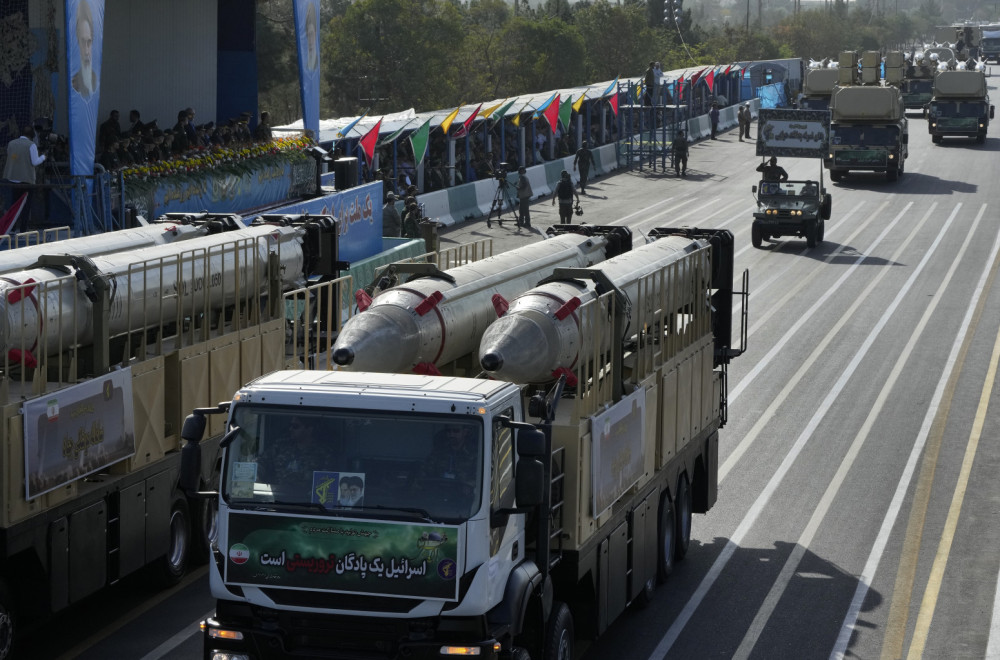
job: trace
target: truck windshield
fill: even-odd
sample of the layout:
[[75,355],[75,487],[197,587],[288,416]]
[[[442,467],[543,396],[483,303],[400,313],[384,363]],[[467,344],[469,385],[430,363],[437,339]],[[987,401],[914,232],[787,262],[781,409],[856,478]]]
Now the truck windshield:
[[321,512],[354,517],[419,517],[444,522],[458,522],[474,515],[481,506],[483,462],[483,421],[470,416],[402,414],[378,411],[359,412],[334,409],[308,409],[243,405],[234,409],[233,422],[241,429],[226,450],[222,492],[229,505],[297,505]]
[[946,101],[938,101],[931,104],[930,112],[936,116],[949,117],[978,117],[984,114],[985,104],[977,102]]
[[932,81],[929,79],[911,79],[909,80],[904,80],[902,86],[902,91],[908,93],[930,93],[932,90]]
[[801,109],[814,110],[829,110],[830,97],[802,97],[800,105]]
[[831,128],[831,145],[846,145],[862,147],[881,146],[892,146],[898,142],[899,129],[895,126],[847,126],[833,124]]

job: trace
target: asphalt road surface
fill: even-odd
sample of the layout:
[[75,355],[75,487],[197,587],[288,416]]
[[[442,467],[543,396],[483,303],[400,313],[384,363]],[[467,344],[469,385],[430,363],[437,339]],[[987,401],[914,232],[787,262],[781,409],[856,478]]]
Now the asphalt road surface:
[[[997,368],[1000,363],[1000,127],[992,126],[984,146],[957,140],[934,146],[918,113],[910,116],[910,155],[904,176],[894,184],[877,175],[854,175],[826,187],[834,196],[823,244],[808,250],[804,239],[782,239],[751,247],[752,184],[757,183],[755,145],[738,141],[734,130],[692,147],[688,178],[638,169],[596,179],[583,199],[585,223],[630,225],[637,234],[660,225],[731,229],[737,240],[737,270],[750,270],[749,347],[730,367],[729,423],[721,432],[719,501],[707,515],[695,517],[690,552],[646,609],[627,612],[598,640],[580,645],[582,658],[1000,658],[998,575],[1000,568],[1000,424],[997,420]],[[198,622],[213,606],[203,568],[172,592],[154,593],[138,578],[65,614],[20,647],[26,658],[200,658]],[[517,230],[510,215],[501,226],[473,220],[443,233],[445,243],[492,238],[497,252],[542,239],[545,227],[559,221],[550,197],[533,203],[533,231]],[[819,179],[818,161],[782,159],[792,179]]]

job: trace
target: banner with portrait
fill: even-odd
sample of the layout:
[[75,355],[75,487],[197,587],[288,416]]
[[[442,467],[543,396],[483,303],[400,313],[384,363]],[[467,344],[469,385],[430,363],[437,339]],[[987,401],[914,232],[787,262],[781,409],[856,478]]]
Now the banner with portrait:
[[66,22],[66,39],[69,134],[70,170],[73,175],[93,175],[95,157],[95,145],[98,117],[105,0],[66,0],[65,10]]
[[300,80],[300,90],[303,113],[303,125],[305,129],[312,132],[313,139],[318,140],[319,136],[320,55],[320,29],[319,0],[293,0]]

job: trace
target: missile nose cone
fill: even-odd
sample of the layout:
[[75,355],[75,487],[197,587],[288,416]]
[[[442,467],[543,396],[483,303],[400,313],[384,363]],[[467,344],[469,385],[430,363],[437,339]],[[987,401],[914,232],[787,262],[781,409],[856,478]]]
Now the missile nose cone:
[[494,372],[502,368],[503,364],[503,359],[501,355],[496,352],[489,352],[482,356],[480,361],[483,369],[490,372]]
[[558,359],[558,349],[555,344],[555,336],[545,330],[551,328],[551,320],[543,318],[527,318],[523,316],[505,316],[492,324],[484,334],[480,347],[480,365],[487,371],[504,380],[520,383],[545,382],[551,379],[550,373]]
[[341,366],[347,366],[353,363],[355,357],[354,352],[350,347],[340,347],[333,351],[333,359],[335,363]]

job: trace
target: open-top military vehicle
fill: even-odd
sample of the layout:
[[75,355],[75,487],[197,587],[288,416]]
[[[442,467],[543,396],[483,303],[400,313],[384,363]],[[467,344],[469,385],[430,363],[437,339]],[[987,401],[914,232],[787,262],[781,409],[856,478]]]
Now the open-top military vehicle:
[[823,189],[822,181],[805,180],[801,181],[761,181],[759,186],[753,186],[758,209],[754,214],[751,236],[753,247],[760,248],[764,240],[786,236],[805,237],[809,248],[813,248],[823,241],[825,220],[829,219],[832,207],[832,196]]

